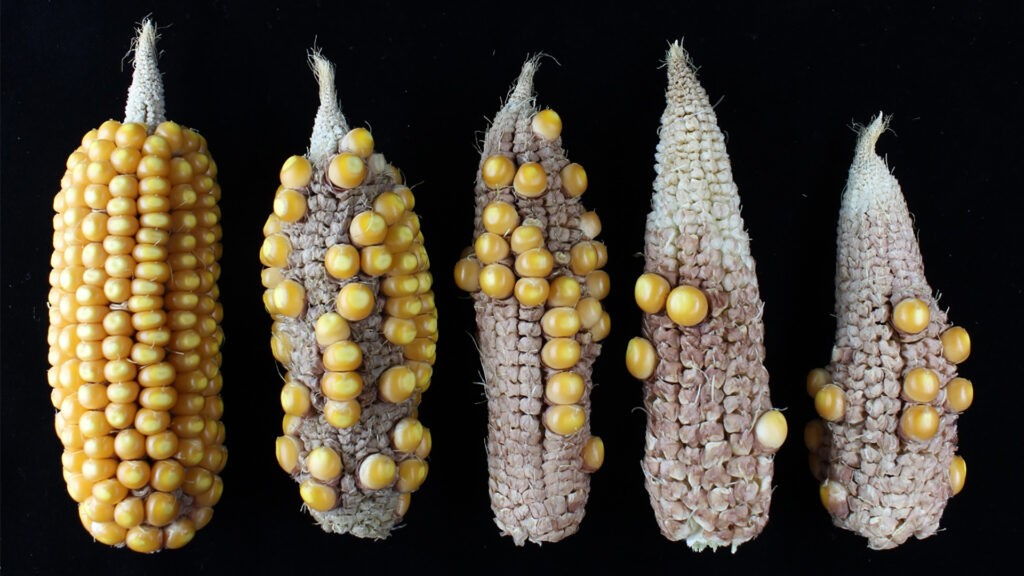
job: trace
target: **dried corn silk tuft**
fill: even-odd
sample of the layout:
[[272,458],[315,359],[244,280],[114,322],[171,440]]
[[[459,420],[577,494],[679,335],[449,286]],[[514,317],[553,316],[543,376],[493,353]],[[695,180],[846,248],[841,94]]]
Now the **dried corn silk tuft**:
[[822,481],[821,497],[835,524],[867,537],[870,548],[887,549],[900,545],[910,537],[924,538],[936,533],[947,500],[962,488],[966,469],[963,458],[956,456],[956,418],[973,400],[973,385],[957,375],[957,364],[967,358],[971,344],[965,330],[951,325],[929,286],[908,209],[899,185],[873,147],[887,126],[881,114],[861,131],[839,215],[836,284],[837,332],[831,363],[826,371],[815,369],[808,378],[808,389],[823,420],[809,423],[805,436],[814,475]]
[[145,553],[185,546],[211,519],[224,487],[220,474],[228,460],[224,442],[221,360],[223,307],[218,303],[222,229],[216,166],[204,138],[193,130],[165,120],[162,79],[157,68],[156,24],[144,21],[134,43],[134,72],[123,123],[110,119],[85,135],[79,148],[71,154],[54,203],[52,272],[50,277],[49,380],[57,433],[65,449],[62,458],[68,492],[79,505],[79,519],[96,541]]
[[643,337],[631,340],[627,354],[627,368],[644,383],[644,400],[648,418],[644,470],[648,492],[661,531],[670,541],[685,540],[692,549],[736,547],[758,535],[768,520],[774,454],[786,438],[786,419],[771,406],[764,356],[762,310],[754,264],[740,211],[740,201],[716,116],[685,52],[674,42],[667,55],[668,80],[667,105],[662,118],[652,205],[646,228],[645,271],[635,286],[636,301],[644,312]]
[[609,290],[609,277],[603,270],[608,251],[593,238],[601,231],[596,213],[586,211],[579,199],[588,186],[584,168],[567,160],[561,144],[562,119],[552,110],[535,110],[532,79],[538,64],[534,59],[526,61],[516,84],[484,138],[476,188],[475,244],[456,265],[455,276],[458,287],[473,293],[489,417],[487,446],[491,503],[497,526],[519,546],[527,542],[556,542],[578,531],[589,494],[589,473],[599,468],[603,460],[603,442],[590,434],[591,367],[610,328],[610,319],[600,303]]
[[373,136],[364,128],[349,129],[336,99],[333,66],[316,51],[309,57],[320,87],[320,103],[307,156],[293,156],[283,164],[273,211],[264,228],[265,240],[260,252],[267,310],[275,320],[270,343],[274,356],[287,370],[280,398],[285,415],[277,447],[278,464],[298,482],[305,506],[325,531],[371,538],[386,538],[408,509],[412,493],[425,481],[431,434],[417,419],[421,395],[430,384],[437,336],[432,280],[411,190],[404,185],[399,171],[374,150]]

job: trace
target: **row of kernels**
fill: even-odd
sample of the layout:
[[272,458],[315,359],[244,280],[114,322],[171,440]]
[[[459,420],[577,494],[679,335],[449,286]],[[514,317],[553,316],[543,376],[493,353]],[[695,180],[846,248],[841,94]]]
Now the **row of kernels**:
[[639,277],[635,285],[634,294],[638,306],[645,312],[649,314],[658,314],[664,309],[671,320],[677,324],[684,327],[694,326],[704,321],[708,313],[708,303],[707,296],[699,289],[693,286],[681,285],[671,289],[666,279],[655,273],[645,273]]

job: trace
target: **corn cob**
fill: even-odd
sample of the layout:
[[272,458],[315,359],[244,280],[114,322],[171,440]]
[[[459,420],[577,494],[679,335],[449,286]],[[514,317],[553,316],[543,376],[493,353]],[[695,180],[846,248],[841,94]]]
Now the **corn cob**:
[[935,534],[948,499],[962,489],[967,471],[964,459],[956,454],[956,419],[973,401],[973,384],[957,375],[957,365],[970,355],[970,339],[964,328],[950,325],[925,277],[922,259],[901,188],[873,147],[887,126],[881,114],[860,134],[839,216],[836,285],[837,332],[830,366],[810,372],[806,385],[822,420],[813,420],[805,430],[805,441],[811,452],[810,465],[821,484],[820,495],[835,524],[867,537],[869,548],[882,549],[897,547],[913,535],[920,539]]
[[644,401],[648,416],[644,470],[648,492],[663,535],[673,541],[684,539],[693,550],[726,546],[735,548],[758,535],[768,520],[774,452],[783,444],[787,431],[785,417],[771,406],[764,356],[762,310],[754,264],[740,214],[739,199],[716,116],[683,49],[675,42],[667,54],[668,86],[658,148],[654,193],[646,230],[645,272],[635,284],[635,299],[644,313],[643,335],[628,342],[626,361],[630,373],[644,382]]
[[54,203],[55,208],[48,337],[51,393],[57,433],[65,448],[62,459],[69,494],[78,503],[81,522],[97,541],[145,553],[184,546],[209,522],[224,487],[218,474],[226,464],[221,386],[222,305],[217,301],[221,234],[217,170],[204,138],[192,130],[165,120],[162,82],[157,66],[155,25],[146,20],[135,43],[134,73],[123,124],[111,119],[85,134],[79,148],[71,154]]
[[431,379],[437,332],[431,273],[411,190],[404,185],[400,172],[375,151],[371,133],[362,127],[350,130],[340,110],[335,90],[333,65],[316,52],[310,62],[319,84],[320,103],[307,156],[292,156],[282,166],[273,210],[264,227],[265,240],[260,251],[266,307],[274,319],[271,342],[274,357],[287,369],[280,398],[286,415],[276,449],[279,465],[300,484],[300,494],[305,506],[325,531],[384,539],[409,508],[411,495],[425,480],[432,435],[417,419],[417,406]]
[[607,261],[607,249],[594,239],[602,228],[595,212],[586,212],[579,198],[588,187],[584,168],[567,160],[561,145],[561,118],[552,110],[535,111],[532,81],[538,60],[525,62],[515,87],[485,136],[476,184],[475,244],[455,266],[456,285],[473,293],[489,414],[487,447],[491,504],[498,527],[516,543],[558,541],[578,530],[589,493],[589,474],[601,466],[604,448],[601,439],[590,434],[591,367],[610,328],[610,318],[599,303],[609,292],[609,275],[601,269]]

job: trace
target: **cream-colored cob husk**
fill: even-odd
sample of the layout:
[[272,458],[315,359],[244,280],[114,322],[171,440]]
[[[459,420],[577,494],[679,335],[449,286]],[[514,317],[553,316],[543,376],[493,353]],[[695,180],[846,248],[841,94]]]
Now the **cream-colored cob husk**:
[[706,296],[707,305],[704,319],[692,326],[677,325],[666,313],[663,303],[660,312],[644,314],[643,336],[654,347],[649,372],[634,375],[644,379],[644,398],[648,421],[643,468],[654,514],[664,536],[671,540],[685,540],[692,549],[727,547],[733,549],[758,535],[767,521],[772,490],[773,456],[778,446],[763,446],[754,430],[762,416],[771,412],[778,432],[785,436],[784,418],[771,408],[763,342],[762,307],[749,241],[740,212],[740,201],[716,115],[686,55],[678,43],[672,43],[667,56],[668,80],[667,103],[661,124],[652,207],[646,227],[645,273],[659,275],[670,287],[693,286]]
[[[296,418],[286,416],[285,435],[279,438],[278,459],[297,482],[337,496],[330,509],[317,510],[308,503],[304,506],[325,531],[378,539],[387,537],[409,507],[409,489],[399,489],[403,481],[398,473],[381,487],[364,486],[361,466],[370,456],[384,455],[399,467],[405,462],[415,463],[421,474],[412,490],[425,478],[430,432],[424,428],[424,439],[415,450],[400,450],[393,438],[397,423],[405,418],[415,421],[421,394],[429,384],[433,352],[425,362],[411,361],[402,346],[388,340],[382,331],[388,316],[382,284],[397,271],[369,274],[364,267],[344,280],[331,275],[324,263],[329,248],[356,244],[349,230],[355,216],[375,209],[375,201],[384,193],[403,191],[411,201],[412,193],[402,185],[400,173],[375,151],[365,159],[365,176],[357,186],[345,189],[331,182],[329,175],[331,161],[341,153],[354,153],[344,139],[350,131],[337,100],[333,65],[315,51],[309,59],[319,84],[320,102],[307,155],[312,177],[300,190],[306,201],[304,216],[293,222],[271,219],[265,232],[283,235],[288,241],[287,263],[270,275],[275,283],[294,281],[304,288],[303,310],[294,317],[275,313],[274,337],[275,354],[287,370],[286,381],[306,387],[311,405],[308,412]],[[365,319],[348,321],[350,336],[340,339],[357,344],[361,352],[361,364],[352,370],[362,381],[361,391],[348,401],[359,404],[357,421],[340,428],[329,423],[324,408],[332,402],[320,383],[329,369],[324,358],[328,347],[318,342],[317,320],[338,310],[337,298],[341,289],[351,284],[365,285],[374,296],[373,309]],[[429,269],[416,219],[415,241],[407,248],[419,264],[403,278],[416,275],[416,286],[410,297],[422,300],[415,308],[436,321]],[[391,368],[414,366],[418,381],[412,395],[398,402],[383,399],[378,388],[383,373]],[[340,476],[328,479],[313,477],[306,459],[314,449],[324,447],[341,458]],[[416,218],[407,204],[401,217]],[[282,442],[296,452],[282,456]],[[430,333],[415,336],[436,339],[436,326]],[[267,286],[273,303],[275,285]]]
[[[950,382],[956,377],[957,365],[944,356],[943,334],[951,328],[925,277],[923,263],[907,206],[898,183],[873,148],[887,125],[880,113],[860,134],[839,215],[836,281],[836,339],[828,371],[832,383],[840,389],[845,408],[828,426],[819,445],[813,445],[812,471],[823,483],[822,500],[838,525],[865,536],[871,549],[893,548],[913,536],[924,538],[935,533],[948,498],[954,493],[949,472],[955,461],[957,411],[946,402]],[[918,403],[908,397],[903,384],[912,370],[924,368],[937,375],[935,398]],[[910,438],[900,422],[907,410],[922,406],[937,419],[937,430],[928,438]],[[911,333],[901,329],[893,313],[899,303],[916,300],[927,313],[919,329]]]

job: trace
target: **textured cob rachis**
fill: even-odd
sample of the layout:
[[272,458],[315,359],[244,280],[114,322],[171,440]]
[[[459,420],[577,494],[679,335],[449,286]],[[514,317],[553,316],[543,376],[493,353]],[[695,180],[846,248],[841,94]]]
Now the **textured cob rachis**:
[[273,212],[264,228],[266,238],[260,252],[267,309],[274,319],[271,350],[287,371],[281,397],[284,410],[283,435],[276,440],[279,465],[300,484],[300,494],[307,507],[325,531],[384,539],[409,508],[410,494],[425,481],[431,434],[416,418],[421,393],[430,385],[437,330],[431,276],[411,190],[402,184],[400,172],[374,151],[373,138],[365,128],[349,129],[339,107],[335,91],[333,66],[316,52],[310,58],[320,87],[320,103],[307,156],[293,156],[283,164]]
[[458,286],[473,293],[489,417],[487,444],[491,502],[497,525],[517,543],[557,541],[578,531],[589,492],[589,473],[602,465],[603,445],[600,438],[591,436],[589,419],[592,365],[610,328],[610,319],[599,302],[609,293],[609,277],[602,269],[607,259],[606,247],[593,239],[601,230],[596,213],[586,212],[579,198],[587,188],[586,174],[580,165],[568,163],[561,145],[561,120],[553,110],[535,111],[532,80],[538,61],[527,60],[514,88],[485,136],[476,186],[475,244],[456,265],[455,275]]
[[733,549],[758,535],[767,521],[772,489],[773,456],[786,437],[785,417],[771,406],[764,358],[762,308],[756,276],[723,137],[707,97],[680,45],[672,44],[667,57],[668,78],[667,105],[662,120],[651,212],[646,223],[645,274],[636,282],[635,297],[644,312],[643,338],[633,338],[627,350],[627,367],[634,376],[644,381],[644,400],[648,415],[646,450],[643,467],[652,505],[663,534],[671,540],[685,540],[693,548],[728,546]]
[[184,546],[210,519],[224,487],[218,474],[226,464],[221,386],[222,307],[217,301],[221,234],[217,169],[203,137],[164,118],[163,86],[156,64],[156,26],[146,21],[135,43],[135,70],[123,124],[111,119],[85,135],[80,148],[71,154],[56,198],[50,300],[50,383],[58,433],[65,448],[62,460],[69,493],[78,503],[82,523],[98,541],[143,552]]
[[828,370],[816,369],[808,376],[808,390],[823,421],[811,421],[805,433],[814,475],[824,481],[820,489],[823,504],[832,515],[835,524],[865,536],[871,548],[882,549],[896,547],[912,536],[924,538],[936,532],[948,498],[961,490],[966,472],[963,458],[955,455],[957,417],[973,400],[973,385],[957,375],[957,365],[968,357],[971,343],[965,330],[950,325],[924,275],[924,266],[901,187],[873,148],[886,126],[881,113],[860,135],[841,206],[838,229],[836,283],[836,340]]

